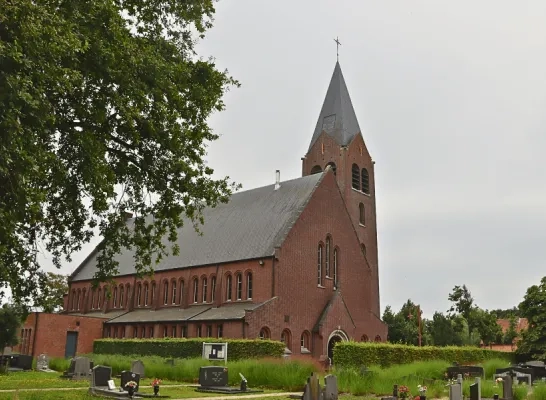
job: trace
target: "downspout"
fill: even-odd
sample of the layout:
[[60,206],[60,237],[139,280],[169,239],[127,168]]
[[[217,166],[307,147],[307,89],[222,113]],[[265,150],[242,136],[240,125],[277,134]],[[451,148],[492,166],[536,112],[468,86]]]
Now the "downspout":
[[31,356],[34,357],[35,353],[35,348],[37,332],[38,320],[39,316],[39,312],[35,312],[36,317],[35,320],[34,329],[33,342]]

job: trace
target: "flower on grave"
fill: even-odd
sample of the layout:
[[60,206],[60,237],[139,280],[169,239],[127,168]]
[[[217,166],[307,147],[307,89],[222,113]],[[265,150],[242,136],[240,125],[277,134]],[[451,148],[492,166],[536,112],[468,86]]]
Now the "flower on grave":
[[151,386],[158,386],[160,385],[162,381],[160,379],[156,378],[155,377],[151,383]]
[[125,386],[126,387],[136,387],[139,385],[134,381],[130,381],[126,383]]
[[403,385],[398,387],[398,393],[399,397],[404,399],[409,397],[410,394],[409,389],[407,386],[403,386]]
[[417,387],[419,392],[421,396],[425,396],[426,395],[427,387],[428,386],[418,385],[418,387]]
[[497,377],[499,378],[496,378],[495,382],[498,383],[502,382],[503,380],[503,378],[501,377]]

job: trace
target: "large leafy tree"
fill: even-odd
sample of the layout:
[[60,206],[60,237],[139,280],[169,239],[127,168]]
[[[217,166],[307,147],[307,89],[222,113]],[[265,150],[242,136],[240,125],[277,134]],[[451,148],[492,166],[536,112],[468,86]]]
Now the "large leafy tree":
[[17,345],[18,341],[18,336],[19,328],[23,320],[26,316],[26,314],[21,306],[16,304],[5,304],[0,307],[0,348],[1,354],[3,357],[5,347]]
[[534,285],[528,288],[523,300],[519,305],[520,315],[528,320],[528,329],[522,333],[522,338],[518,343],[518,347],[517,352],[528,355],[536,359],[546,360],[546,277],[543,277],[539,285]]
[[[207,144],[217,138],[206,122],[211,113],[223,109],[222,96],[229,87],[238,84],[224,71],[219,71],[212,60],[197,59],[194,49],[196,35],[202,36],[211,25],[214,9],[213,0],[10,0],[0,6],[0,188],[0,299],[4,294],[2,287],[10,287],[15,299],[31,298],[45,278],[36,256],[39,250],[48,250],[56,267],[96,234],[102,236],[96,281],[110,279],[118,270],[113,255],[123,247],[135,248],[135,266],[139,274],[151,273],[155,261],[178,248],[160,240],[166,236],[173,243],[186,215],[196,227],[202,220],[202,208],[226,201],[234,188],[228,177],[215,180],[203,159]],[[126,226],[124,215],[129,210],[136,218]]]
[[46,280],[40,285],[41,289],[34,299],[34,306],[41,308],[43,312],[50,313],[57,312],[62,309],[64,302],[63,296],[68,292],[68,284],[66,275],[58,274],[52,272],[48,272],[42,276]]
[[458,313],[465,319],[468,325],[469,334],[469,338],[471,337],[472,333],[478,326],[478,315],[476,312],[476,307],[474,304],[474,300],[469,290],[466,285],[460,286],[456,285],[448,296],[448,300],[452,302],[452,305],[448,311],[452,316]]
[[493,312],[486,310],[477,309],[476,314],[475,321],[477,321],[477,327],[476,329],[480,336],[480,338],[484,345],[490,345],[494,343],[501,343],[503,339],[502,330],[501,326],[497,324],[497,315]]

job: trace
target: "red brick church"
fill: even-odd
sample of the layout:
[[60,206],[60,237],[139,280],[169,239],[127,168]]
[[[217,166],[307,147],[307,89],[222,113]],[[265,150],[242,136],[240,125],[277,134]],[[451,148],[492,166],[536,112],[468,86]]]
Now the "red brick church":
[[[332,345],[339,340],[385,341],[388,327],[380,320],[380,313],[374,163],[366,147],[339,63],[336,64],[306,156],[302,158],[302,178],[281,182],[279,177],[270,185],[234,194],[228,203],[205,210],[201,237],[188,222],[179,231],[180,255],[163,258],[152,277],[136,279],[132,251],[125,249],[118,256],[120,272],[110,298],[105,297],[106,286],[91,291],[91,280],[95,272],[97,252],[93,251],[71,275],[63,315],[32,315],[23,330],[21,348],[34,355],[47,351],[41,343],[54,337],[60,352],[58,356],[89,352],[96,337],[125,338],[195,337],[258,338],[280,340],[286,344],[287,354],[309,354],[316,358],[331,356]],[[42,334],[40,318],[50,331]],[[47,322],[56,317],[56,324]]]

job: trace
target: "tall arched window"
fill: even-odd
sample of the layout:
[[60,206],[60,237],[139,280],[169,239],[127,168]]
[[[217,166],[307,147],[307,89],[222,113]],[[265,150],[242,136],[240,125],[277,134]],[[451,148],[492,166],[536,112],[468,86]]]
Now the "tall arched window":
[[207,299],[207,279],[205,276],[202,280],[202,290],[203,288],[202,295],[202,302],[205,303],[206,303]]
[[172,290],[171,288],[172,293],[171,298],[171,304],[176,304],[177,287],[176,282],[177,281],[173,281],[171,282]]
[[168,287],[169,286],[168,281],[164,281],[164,305],[167,305],[168,303],[168,298],[169,294]]
[[236,292],[237,290],[237,300],[241,300],[242,298],[242,276],[239,272],[236,277],[237,283]]
[[369,175],[369,174],[366,168],[363,168],[361,172],[362,190],[365,194],[370,194]]
[[310,175],[322,172],[322,168],[318,165],[315,165],[311,170]]
[[144,285],[144,306],[148,306],[149,302],[149,286],[147,282]]
[[232,299],[232,276],[230,275],[228,275],[226,279],[226,301],[231,301]]
[[325,275],[326,277],[330,277],[330,237],[327,237],[326,239],[325,252]]
[[330,162],[326,164],[326,167],[330,166],[331,167],[334,174],[335,176],[336,174],[336,164],[334,162]]
[[322,271],[323,249],[322,245],[319,245],[318,247],[317,266],[317,281],[318,285],[322,285]]
[[360,170],[357,164],[353,164],[352,167],[352,188],[358,190],[360,190]]
[[301,336],[300,340],[300,344],[301,350],[308,351],[309,347],[309,333],[306,331],[304,331]]
[[120,289],[119,306],[121,308],[123,308],[124,304],[124,289],[121,285],[119,291]]
[[365,225],[365,208],[363,203],[360,203],[359,206],[359,222],[361,225]]
[[79,288],[77,291],[77,293],[76,308],[79,312],[80,308],[80,304],[81,292]]
[[196,303],[198,302],[198,279],[196,278],[194,278],[193,283],[193,302]]
[[150,303],[153,307],[155,305],[156,293],[156,283],[154,282],[152,282],[151,289],[151,298]]
[[216,276],[213,276],[211,279],[211,302],[213,302],[215,301],[216,283]]
[[179,282],[179,293],[180,291],[179,300],[179,304],[182,305],[184,304],[184,280],[181,279]]
[[338,249],[336,248],[334,249],[333,258],[333,276],[334,286],[337,286],[338,268]]
[[116,286],[113,291],[113,308],[117,308],[117,299],[118,289]]
[[284,343],[286,348],[289,349],[291,348],[291,334],[290,330],[286,329],[284,329],[281,334],[281,342]]
[[253,277],[251,272],[248,272],[247,277],[247,299],[252,299],[253,286],[253,282],[252,281]]
[[262,340],[270,339],[270,331],[268,327],[262,327],[259,333],[259,338]]
[[91,294],[91,309],[94,309],[95,307],[96,291],[95,289],[92,289]]
[[75,310],[76,298],[76,290],[72,290],[71,303],[71,310]]
[[102,295],[101,297],[102,293],[100,287],[98,290],[98,296],[97,307],[95,308],[100,309],[101,309],[102,301],[101,301],[102,299]]
[[141,305],[141,299],[142,285],[139,283],[137,287],[137,306],[140,307]]

